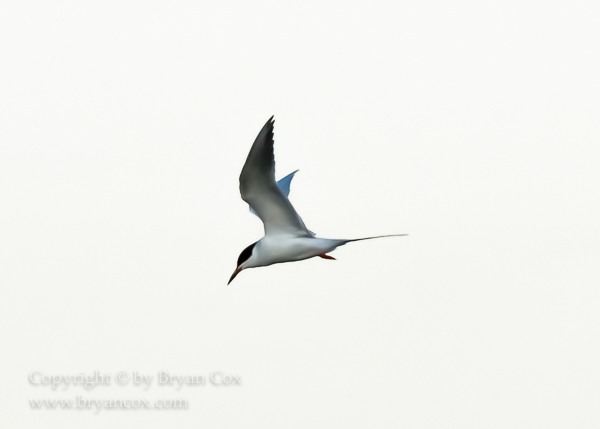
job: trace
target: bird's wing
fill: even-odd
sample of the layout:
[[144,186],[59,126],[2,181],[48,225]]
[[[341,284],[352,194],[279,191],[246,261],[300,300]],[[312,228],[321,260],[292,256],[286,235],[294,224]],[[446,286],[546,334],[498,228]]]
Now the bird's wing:
[[276,182],[277,186],[282,192],[286,197],[289,197],[291,182],[294,176],[297,172],[299,170],[296,170],[283,178]]
[[[291,182],[295,174],[299,170],[296,170],[278,181],[276,183],[277,186],[284,195],[286,197],[289,199],[290,189]],[[258,216],[251,206],[249,204],[249,211],[253,214]],[[313,237],[317,235],[313,232],[309,230],[308,231]],[[303,220],[300,218],[301,222]]]
[[[295,174],[298,170],[296,170],[283,178],[277,181],[276,184],[277,186],[285,196],[289,198],[291,182]],[[249,211],[253,214],[257,215],[256,214],[252,208],[253,207],[249,206]]]
[[312,236],[286,196],[275,182],[275,166],[273,144],[273,129],[274,121],[272,116],[261,130],[251,148],[244,166],[240,175],[240,191],[242,199],[249,204],[255,213],[263,222],[266,235],[281,235]]

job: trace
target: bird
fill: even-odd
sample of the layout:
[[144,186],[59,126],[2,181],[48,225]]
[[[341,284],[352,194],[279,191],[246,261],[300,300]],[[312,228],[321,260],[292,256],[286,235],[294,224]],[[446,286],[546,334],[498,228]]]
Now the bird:
[[236,268],[229,280],[228,285],[245,269],[269,266],[273,264],[300,261],[315,257],[331,260],[336,259],[328,254],[340,246],[353,242],[385,237],[404,236],[409,234],[396,234],[350,239],[334,239],[320,238],[306,227],[303,221],[294,208],[288,198],[291,181],[298,169],[276,183],[275,179],[274,138],[274,115],[264,125],[253,143],[239,177],[239,186],[241,197],[250,207],[250,211],[258,216],[264,224],[264,237],[244,249],[239,255]]

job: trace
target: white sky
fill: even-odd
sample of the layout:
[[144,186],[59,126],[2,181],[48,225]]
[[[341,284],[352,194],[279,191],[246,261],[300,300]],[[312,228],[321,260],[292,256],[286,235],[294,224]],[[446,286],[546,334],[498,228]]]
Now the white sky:
[[[101,1],[10,2],[0,11],[0,226],[0,327],[3,343],[0,418],[9,427],[82,428],[240,428],[374,427],[379,428],[588,428],[600,426],[600,273],[600,200],[600,73],[598,1],[494,1],[315,2]],[[240,251],[262,236],[262,226],[239,197],[238,176],[252,141],[269,116],[275,114],[277,177],[299,169],[289,197],[311,230],[326,238],[347,238],[406,232],[409,237],[350,244],[334,252],[337,261],[313,260],[245,271],[226,288]],[[100,386],[90,391],[75,386],[59,392],[27,383],[33,369],[49,374],[137,371],[155,376],[161,370],[192,376],[218,370],[242,376],[242,386],[158,387]],[[189,410],[51,411],[30,409],[30,398],[88,398],[187,398]]]

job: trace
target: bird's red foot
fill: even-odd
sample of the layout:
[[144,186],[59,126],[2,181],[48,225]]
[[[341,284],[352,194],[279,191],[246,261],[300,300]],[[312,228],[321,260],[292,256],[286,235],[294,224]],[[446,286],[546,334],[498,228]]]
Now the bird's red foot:
[[323,253],[319,255],[321,258],[326,259],[332,260],[336,260],[337,259],[333,257],[325,254],[326,253]]

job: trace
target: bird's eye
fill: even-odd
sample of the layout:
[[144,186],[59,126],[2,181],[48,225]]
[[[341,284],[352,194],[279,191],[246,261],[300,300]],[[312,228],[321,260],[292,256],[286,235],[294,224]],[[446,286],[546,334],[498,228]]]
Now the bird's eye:
[[249,259],[252,254],[252,251],[257,242],[255,242],[243,250],[239,256],[237,263],[238,268],[242,263],[243,263]]

